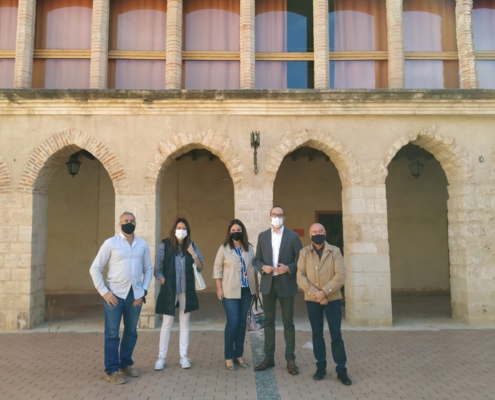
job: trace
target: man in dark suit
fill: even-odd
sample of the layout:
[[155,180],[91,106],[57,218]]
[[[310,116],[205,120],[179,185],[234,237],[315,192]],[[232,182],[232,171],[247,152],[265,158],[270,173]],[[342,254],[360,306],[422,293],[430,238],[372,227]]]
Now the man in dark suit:
[[277,298],[280,302],[284,329],[284,337],[286,345],[285,356],[289,373],[296,376],[299,372],[295,362],[295,329],[293,321],[294,307],[294,295],[298,293],[297,276],[297,261],[302,244],[297,234],[283,226],[285,215],[284,210],[278,206],[274,206],[270,212],[271,228],[259,234],[256,255],[254,262],[257,269],[261,274],[260,291],[263,295],[265,322],[264,334],[265,338],[265,359],[253,369],[257,371],[262,371],[274,366],[275,340],[275,324],[276,304]]

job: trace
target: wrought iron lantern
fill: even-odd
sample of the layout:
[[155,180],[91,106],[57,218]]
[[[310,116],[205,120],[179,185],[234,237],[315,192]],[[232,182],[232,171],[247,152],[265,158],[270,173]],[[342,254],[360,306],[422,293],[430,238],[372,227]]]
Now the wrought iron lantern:
[[412,175],[414,177],[417,179],[422,173],[424,165],[420,161],[416,160],[417,161],[414,161],[409,164],[409,168]]
[[75,177],[79,171],[81,163],[78,159],[78,155],[79,154],[75,153],[71,155],[69,160],[66,164],[69,174],[73,177]]

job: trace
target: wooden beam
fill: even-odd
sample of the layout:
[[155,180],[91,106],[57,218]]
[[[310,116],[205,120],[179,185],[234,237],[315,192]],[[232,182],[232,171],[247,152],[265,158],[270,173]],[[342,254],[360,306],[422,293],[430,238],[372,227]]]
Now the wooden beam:
[[293,151],[291,157],[292,155],[292,160],[293,162],[297,161],[297,159],[301,150],[301,148],[299,148]]
[[213,153],[209,151],[208,152],[208,157],[209,161],[213,161],[215,157]]
[[195,150],[191,150],[190,153],[191,159],[194,161],[198,160],[196,159],[198,158],[196,152],[195,154]]
[[314,148],[310,154],[309,154],[308,158],[310,162],[314,160],[318,154],[319,152],[319,150],[315,149]]

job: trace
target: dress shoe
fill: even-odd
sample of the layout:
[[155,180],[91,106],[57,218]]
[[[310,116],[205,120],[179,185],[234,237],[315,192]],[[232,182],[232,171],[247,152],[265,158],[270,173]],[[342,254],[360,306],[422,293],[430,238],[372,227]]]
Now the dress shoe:
[[[234,364],[235,364],[232,359],[228,360],[225,360],[225,365],[227,370],[234,371],[236,371],[236,368]],[[228,363],[228,361],[232,362],[233,363]]]
[[352,382],[347,373],[348,372],[342,372],[337,375],[337,377],[343,384],[348,386],[352,384]]
[[318,368],[314,375],[313,374],[313,379],[316,380],[322,380],[327,373],[326,374],[326,369],[322,368]]
[[275,366],[274,359],[270,359],[266,358],[254,368],[254,371],[263,371],[271,367],[273,367]]
[[299,370],[295,363],[296,362],[292,360],[288,360],[287,362],[287,366],[288,372],[292,375],[297,375],[299,374]]
[[234,364],[237,365],[238,365],[243,368],[247,368],[250,366],[243,360],[241,363],[238,358],[235,358],[234,360]]

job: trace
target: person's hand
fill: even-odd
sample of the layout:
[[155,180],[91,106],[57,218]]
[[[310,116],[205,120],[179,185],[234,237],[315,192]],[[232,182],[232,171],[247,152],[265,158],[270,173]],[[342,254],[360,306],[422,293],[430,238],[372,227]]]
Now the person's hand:
[[274,270],[275,269],[271,266],[265,265],[262,267],[262,271],[268,274],[272,273]]
[[326,294],[321,290],[320,290],[312,295],[315,301],[319,302],[326,298]]
[[322,304],[323,306],[328,304],[328,300],[326,298],[324,299],[319,302],[321,306]]
[[219,288],[218,290],[217,288],[217,296],[220,301],[222,301],[224,297],[224,294],[223,289]]
[[286,273],[290,271],[288,266],[287,266],[283,264],[279,263],[278,265],[277,272],[279,275]]
[[114,296],[113,292],[110,291],[103,295],[103,297],[109,306],[114,306],[118,305],[118,299]]
[[158,281],[162,284],[160,285],[164,285],[165,281],[165,279],[166,278],[162,277],[158,279],[160,280]]
[[191,245],[193,244],[190,244],[187,250],[189,254],[193,257],[196,256],[196,253],[193,246]]
[[134,300],[136,301],[133,302],[133,306],[141,306],[143,302],[143,297],[139,298]]

